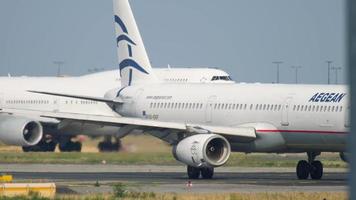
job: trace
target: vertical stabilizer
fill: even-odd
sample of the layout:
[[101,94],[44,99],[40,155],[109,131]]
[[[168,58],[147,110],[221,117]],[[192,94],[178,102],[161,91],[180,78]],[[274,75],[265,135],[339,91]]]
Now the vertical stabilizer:
[[114,0],[115,27],[116,35],[116,39],[118,51],[118,57],[121,79],[122,88],[123,87],[140,84],[144,84],[150,82],[156,81],[156,78],[152,72],[152,68],[147,54],[138,28],[130,6],[128,0]]

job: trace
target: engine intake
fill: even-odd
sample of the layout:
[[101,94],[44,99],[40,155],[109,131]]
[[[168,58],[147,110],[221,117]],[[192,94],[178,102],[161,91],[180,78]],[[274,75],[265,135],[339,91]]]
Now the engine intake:
[[181,162],[190,166],[197,167],[218,167],[224,165],[227,161],[231,153],[231,148],[229,142],[223,137],[219,135],[215,134],[197,134],[199,135],[194,135],[186,138],[181,141],[175,146],[173,148],[173,154],[176,159]]
[[9,116],[0,116],[0,140],[6,144],[10,145],[23,146],[31,146],[35,145],[42,139],[43,133],[43,129],[42,125],[38,122],[24,117],[18,116],[13,116],[7,115]]

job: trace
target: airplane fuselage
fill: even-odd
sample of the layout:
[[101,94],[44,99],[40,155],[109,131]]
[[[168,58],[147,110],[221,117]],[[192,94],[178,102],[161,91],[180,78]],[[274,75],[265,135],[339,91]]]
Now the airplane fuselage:
[[339,152],[345,151],[346,140],[349,124],[348,119],[349,106],[346,86],[334,85],[300,85],[266,84],[221,84],[217,85],[209,84],[151,84],[153,85],[131,87],[122,91],[122,97],[126,103],[117,110],[123,116],[137,117],[162,121],[178,121],[190,124],[195,123],[219,126],[228,126],[232,127],[247,126],[255,127],[258,138],[252,143],[247,143],[236,141],[230,141],[233,150],[247,152],[297,152],[316,151]]

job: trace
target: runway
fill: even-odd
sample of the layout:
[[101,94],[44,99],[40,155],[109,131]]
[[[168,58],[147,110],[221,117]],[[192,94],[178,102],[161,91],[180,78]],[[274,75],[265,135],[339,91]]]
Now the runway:
[[[60,192],[66,193],[70,192],[77,193],[83,193],[110,192],[114,183],[122,182],[128,185],[131,190],[152,192],[173,192],[177,193],[184,192],[209,193],[230,192],[283,192],[290,191],[315,192],[347,191],[347,180],[348,172],[344,169],[327,169],[322,180],[297,180],[295,175],[294,168],[242,168],[234,167],[218,168],[212,180],[193,180],[193,187],[188,189],[186,185],[188,181],[184,166],[143,166],[89,165],[23,165],[19,166],[15,165],[1,166],[2,172],[13,174],[15,181],[48,181],[57,183]],[[97,180],[101,185],[101,187],[93,187]]]

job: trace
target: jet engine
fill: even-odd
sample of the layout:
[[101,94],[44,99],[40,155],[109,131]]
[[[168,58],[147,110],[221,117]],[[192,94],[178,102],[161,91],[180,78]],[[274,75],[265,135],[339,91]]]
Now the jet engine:
[[42,125],[38,122],[24,117],[17,116],[13,116],[7,115],[9,116],[0,116],[0,140],[6,144],[10,145],[25,146],[32,146],[37,144],[42,138],[43,133],[43,129]]
[[199,135],[194,135],[181,140],[178,144],[173,147],[173,154],[176,159],[181,162],[193,167],[218,167],[224,165],[227,161],[230,155],[231,151],[230,145],[228,141],[223,137],[219,135],[215,134],[197,134]]

